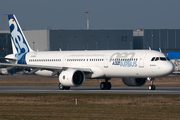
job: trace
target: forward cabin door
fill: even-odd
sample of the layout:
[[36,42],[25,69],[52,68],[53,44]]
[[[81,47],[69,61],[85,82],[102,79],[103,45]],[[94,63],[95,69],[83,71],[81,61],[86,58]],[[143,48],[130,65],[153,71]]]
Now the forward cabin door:
[[108,68],[109,56],[110,55],[106,55],[104,59],[104,68]]
[[139,68],[144,68],[144,62],[146,55],[146,53],[142,53],[139,59]]

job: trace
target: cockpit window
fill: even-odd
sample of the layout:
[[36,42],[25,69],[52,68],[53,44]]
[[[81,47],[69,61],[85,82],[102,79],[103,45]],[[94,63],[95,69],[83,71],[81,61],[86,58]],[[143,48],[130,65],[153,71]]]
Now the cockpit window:
[[156,57],[155,61],[161,60],[159,58],[159,57]]
[[150,60],[153,61],[154,61],[155,57],[154,57]]
[[150,60],[153,61],[160,61],[158,60],[163,61],[167,61],[168,60],[169,62],[169,58],[167,57],[154,57]]
[[166,61],[166,58],[164,57],[160,57],[160,60],[165,61]]
[[167,57],[165,58],[169,61],[171,60]]

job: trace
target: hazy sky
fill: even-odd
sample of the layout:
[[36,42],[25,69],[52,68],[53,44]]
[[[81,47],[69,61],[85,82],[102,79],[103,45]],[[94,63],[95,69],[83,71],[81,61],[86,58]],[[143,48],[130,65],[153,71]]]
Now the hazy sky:
[[72,30],[86,29],[86,22],[87,16],[84,11],[90,11],[89,17],[90,21],[90,29],[94,30],[105,29],[180,29],[180,0],[0,0],[0,30],[9,30],[8,26],[7,15],[3,14],[15,14],[20,24],[23,29],[32,30],[47,29],[45,28],[54,29],[65,29],[69,30],[74,29]]

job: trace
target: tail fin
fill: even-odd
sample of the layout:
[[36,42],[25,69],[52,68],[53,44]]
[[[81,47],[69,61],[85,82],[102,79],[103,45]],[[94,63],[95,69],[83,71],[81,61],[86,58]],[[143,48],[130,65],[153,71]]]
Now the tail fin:
[[160,47],[158,47],[159,52],[162,52]]
[[8,14],[9,24],[11,36],[12,47],[13,49],[13,54],[23,54],[33,51],[30,47],[26,39],[20,26],[14,14],[10,14],[9,16]]

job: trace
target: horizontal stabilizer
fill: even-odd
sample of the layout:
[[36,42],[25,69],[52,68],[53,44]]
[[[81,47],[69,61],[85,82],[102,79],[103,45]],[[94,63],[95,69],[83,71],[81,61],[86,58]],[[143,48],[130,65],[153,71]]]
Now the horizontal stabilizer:
[[17,61],[19,59],[13,58],[8,58],[0,57],[0,59],[9,60],[13,61]]

